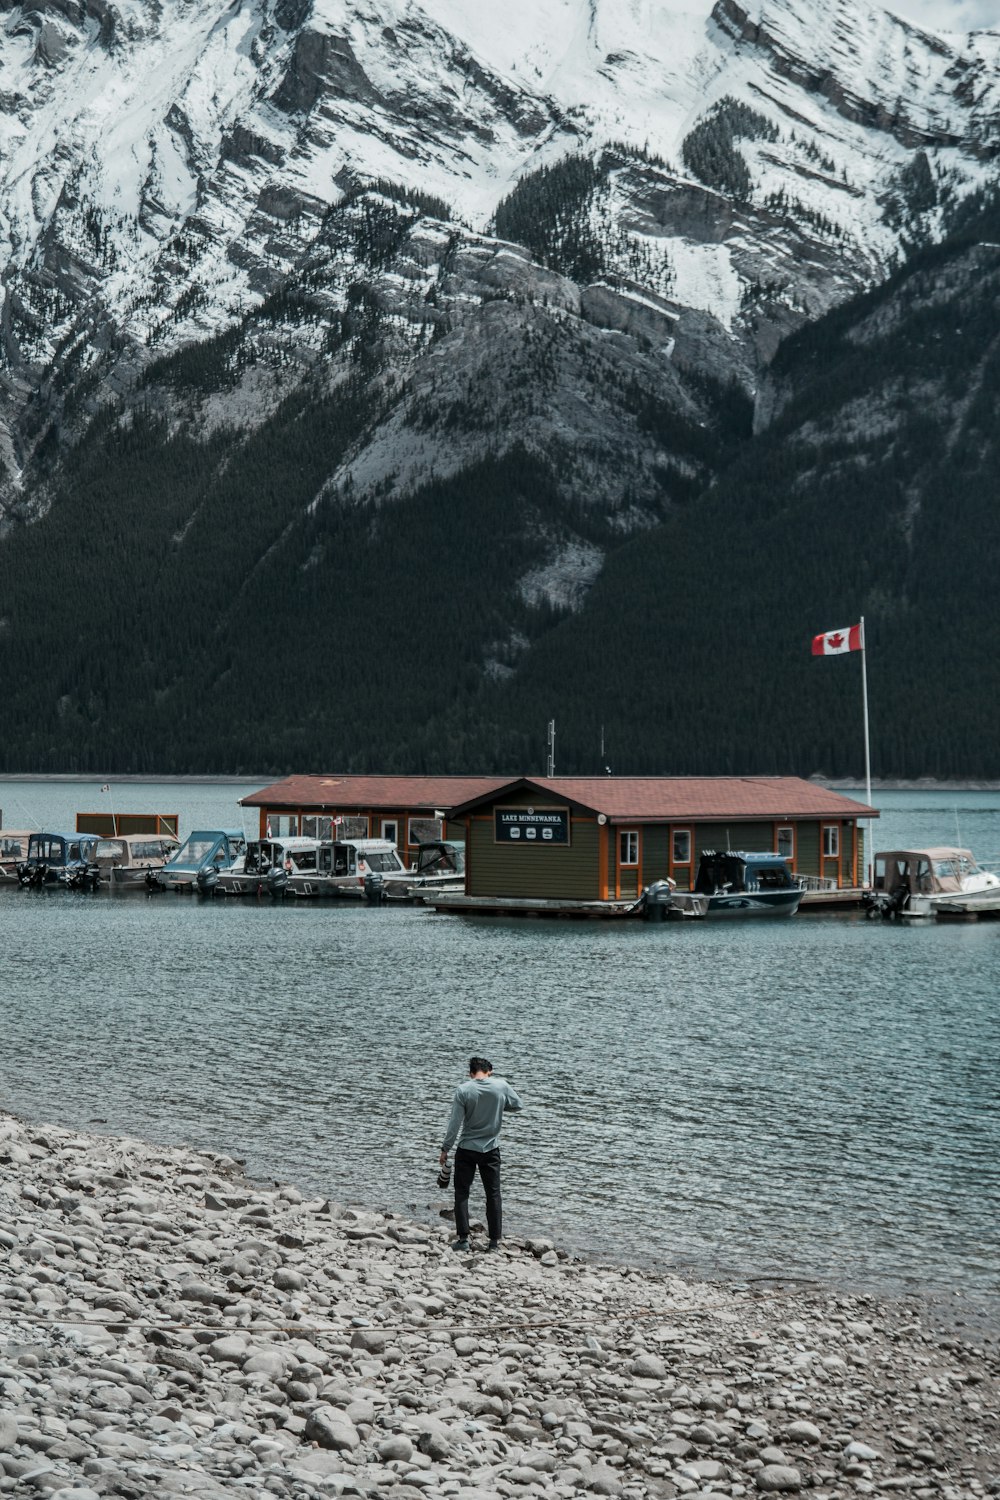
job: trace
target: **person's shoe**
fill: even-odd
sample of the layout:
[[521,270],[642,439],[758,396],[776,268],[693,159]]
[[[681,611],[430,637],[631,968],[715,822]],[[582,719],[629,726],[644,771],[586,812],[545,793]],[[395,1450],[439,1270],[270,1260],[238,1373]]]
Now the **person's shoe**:
[[467,1252],[470,1248],[468,1238],[463,1238],[459,1237],[453,1242],[450,1247],[453,1251],[460,1252]]
[[488,1251],[494,1252],[499,1251],[500,1245],[499,1240],[491,1239],[488,1245]]

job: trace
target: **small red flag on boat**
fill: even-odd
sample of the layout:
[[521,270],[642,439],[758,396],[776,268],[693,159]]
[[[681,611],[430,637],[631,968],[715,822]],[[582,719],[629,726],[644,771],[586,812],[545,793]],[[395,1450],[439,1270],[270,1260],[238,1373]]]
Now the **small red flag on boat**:
[[814,636],[812,643],[812,655],[817,656],[834,655],[863,649],[864,644],[862,624],[858,624]]

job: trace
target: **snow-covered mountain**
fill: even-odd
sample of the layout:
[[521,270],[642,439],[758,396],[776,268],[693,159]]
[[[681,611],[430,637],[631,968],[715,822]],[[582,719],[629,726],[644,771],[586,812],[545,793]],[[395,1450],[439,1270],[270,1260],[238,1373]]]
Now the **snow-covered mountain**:
[[[632,344],[621,357],[696,423],[705,418],[683,376],[695,369],[750,389],[784,332],[883,275],[908,241],[933,233],[957,200],[994,179],[1000,139],[1000,35],[930,36],[866,0],[515,0],[496,6],[459,0],[236,0],[224,10],[206,0],[4,0],[0,25],[0,238],[3,290],[0,434],[4,504],[45,508],[32,460],[43,438],[74,439],[110,396],[126,401],[152,360],[232,331],[225,389],[200,391],[198,418],[206,431],[253,422],[309,372],[337,365],[328,331],[364,303],[379,323],[378,418],[332,483],[408,485],[428,463],[455,469],[477,443],[414,426],[402,395],[411,387],[422,399],[494,401],[508,374],[481,351],[522,336],[525,322],[573,324],[587,364],[615,331]],[[595,183],[553,211],[556,239],[574,216],[600,251],[587,267],[491,238],[497,208],[526,179],[573,156],[601,164]],[[573,369],[563,370],[555,403],[570,440],[593,403],[574,413]],[[662,455],[637,455],[607,433],[625,480],[639,484]],[[311,316],[284,316],[279,299],[308,286]],[[449,385],[429,336],[447,340]],[[522,309],[517,319],[490,309],[500,299]],[[551,440],[551,423],[540,422],[538,443]]]
[[[933,36],[862,0],[246,0],[0,0],[0,684],[7,769],[290,769],[311,764],[437,769],[532,762],[529,723],[549,717],[551,684],[562,684],[560,715],[595,745],[610,694],[620,725],[659,702],[642,766],[662,768],[683,720],[694,754],[721,770],[751,769],[749,745],[702,733],[709,701],[728,716],[734,621],[772,622],[794,593],[801,639],[841,616],[842,590],[871,621],[941,596],[991,554],[994,394],[990,301],[979,294],[976,240],[997,240],[1000,35]],[[784,769],[834,764],[813,731],[832,719],[793,693],[767,707],[748,664],[743,685]],[[972,510],[955,520],[940,437],[967,463]],[[979,616],[959,613],[953,659],[984,652]],[[855,537],[875,527],[886,566],[864,563]],[[947,231],[949,244],[886,280],[895,264]],[[927,764],[971,774],[968,763],[943,754]],[[879,340],[864,343],[868,304],[877,309]],[[894,293],[926,269],[917,300]],[[637,650],[648,620],[661,638]]]

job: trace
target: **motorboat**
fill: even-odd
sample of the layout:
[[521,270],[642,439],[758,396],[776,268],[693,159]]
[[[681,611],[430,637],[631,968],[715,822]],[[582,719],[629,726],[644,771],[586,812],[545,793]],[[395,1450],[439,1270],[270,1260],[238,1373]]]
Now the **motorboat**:
[[151,873],[150,888],[208,895],[214,893],[221,872],[230,868],[246,851],[246,840],[241,830],[210,830],[193,830],[173,856],[158,870]]
[[164,834],[133,834],[97,839],[96,861],[100,871],[101,883],[114,892],[147,891],[153,886],[158,873],[179,849],[179,841],[175,836]]
[[935,917],[941,913],[1000,907],[1000,876],[980,866],[969,849],[947,846],[912,850],[881,851],[875,853],[872,887],[863,900],[870,916],[917,918]]
[[77,890],[95,890],[100,882],[100,870],[97,860],[97,848],[99,841],[96,835],[59,832],[32,832],[29,836],[26,856],[17,866],[17,877],[22,887],[37,888],[59,885]]
[[785,857],[777,853],[723,850],[705,851],[701,855],[692,893],[674,891],[673,904],[683,910],[687,904],[709,918],[791,916],[797,911],[804,891],[794,876]]
[[465,842],[438,839],[420,842],[417,847],[417,856],[411,868],[401,875],[371,870],[365,880],[365,895],[370,902],[391,901],[420,901],[433,894],[464,891],[465,879]]
[[376,874],[385,879],[405,876],[408,872],[392,840],[377,838],[356,838],[320,842],[315,870],[290,873],[286,889],[288,895],[303,897],[359,898],[365,897],[365,882],[368,877]]
[[283,895],[292,876],[315,873],[321,841],[317,838],[290,836],[248,841],[244,854],[236,859],[230,868],[219,872],[215,893],[238,896]]
[[17,866],[27,859],[29,841],[31,836],[31,830],[0,829],[0,883],[8,880],[14,882],[18,880]]

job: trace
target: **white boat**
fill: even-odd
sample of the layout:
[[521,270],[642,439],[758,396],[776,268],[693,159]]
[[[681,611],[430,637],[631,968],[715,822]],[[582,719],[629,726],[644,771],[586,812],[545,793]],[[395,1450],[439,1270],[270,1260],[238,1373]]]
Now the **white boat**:
[[31,830],[0,829],[0,882],[7,880],[17,883],[18,879],[18,865],[27,859],[29,840],[31,836]]
[[403,901],[418,902],[441,892],[463,892],[465,884],[465,844],[459,841],[438,839],[422,842],[417,847],[417,857],[410,869],[401,875],[372,872],[367,878],[365,886],[366,899],[374,903],[385,901]]
[[276,897],[284,894],[292,876],[315,873],[321,841],[316,838],[289,836],[248,841],[245,853],[227,869],[220,871],[215,889],[217,894],[258,897],[264,895]]
[[96,853],[96,862],[100,872],[101,884],[113,892],[146,891],[154,885],[157,874],[177,851],[180,841],[171,834],[132,834],[98,839]]
[[364,898],[366,880],[374,874],[386,879],[407,875],[407,870],[392,840],[377,838],[357,838],[320,842],[315,870],[290,873],[286,889],[288,895],[300,897]]
[[969,849],[948,846],[912,850],[879,851],[875,853],[872,891],[866,894],[865,905],[870,916],[917,918],[934,917],[943,912],[1000,906],[1000,876],[980,866]]

